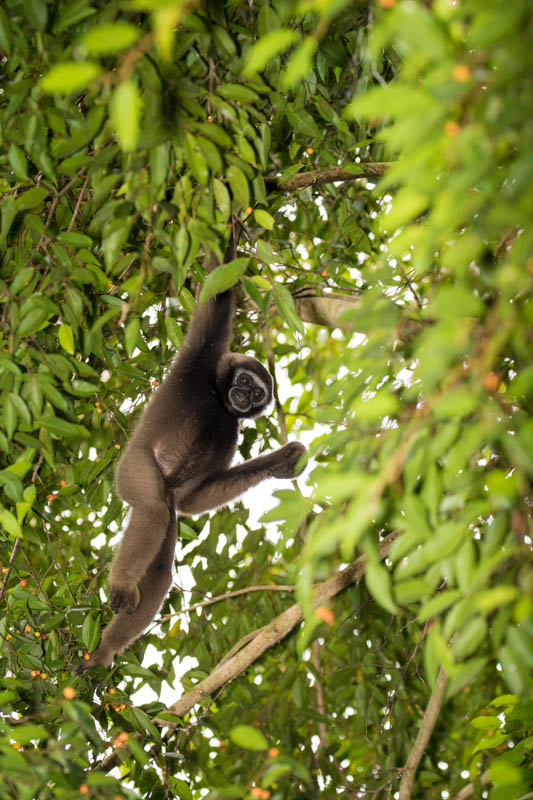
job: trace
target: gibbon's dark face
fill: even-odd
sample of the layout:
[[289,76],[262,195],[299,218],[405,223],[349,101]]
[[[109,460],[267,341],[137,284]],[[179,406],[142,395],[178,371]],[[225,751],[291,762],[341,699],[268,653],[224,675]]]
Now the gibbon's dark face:
[[227,407],[235,416],[246,418],[253,418],[263,413],[272,400],[272,379],[269,372],[259,362],[252,358],[240,359],[233,367],[230,373],[230,381],[227,390]]

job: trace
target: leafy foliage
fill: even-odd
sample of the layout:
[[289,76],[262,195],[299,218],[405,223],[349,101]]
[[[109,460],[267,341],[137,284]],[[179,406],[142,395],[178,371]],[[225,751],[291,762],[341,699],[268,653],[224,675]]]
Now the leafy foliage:
[[[416,776],[414,796],[427,797],[490,785],[493,798],[521,797],[533,784],[531,494],[533,471],[533,275],[531,2],[332,0],[183,3],[6,0],[0,10],[0,49],[5,80],[0,97],[0,391],[1,589],[0,767],[5,798],[96,797],[196,798],[394,795],[441,666],[448,676],[446,700]],[[241,453],[244,459],[296,434],[313,444],[307,485],[279,491],[277,508],[249,515],[249,499],[212,515],[180,521],[180,568],[159,622],[109,671],[74,677],[84,649],[92,651],[108,618],[106,568],[125,512],[113,491],[113,467],[142,406],[179,347],[201,282],[203,299],[238,282],[241,302],[235,346],[275,365],[282,401],[275,416],[243,430]],[[209,674],[235,644],[285,611],[296,599],[305,610],[305,624],[164,735],[153,721],[174,699]],[[365,580],[313,612],[312,586],[361,552],[368,558]],[[223,259],[233,216],[242,226],[239,257],[206,279],[201,263],[211,251]],[[328,328],[307,322],[312,309],[341,300],[349,309]],[[378,542],[391,531],[401,531],[384,562],[378,559]],[[188,606],[229,593],[234,595],[186,612]],[[297,177],[302,189],[284,190]]]

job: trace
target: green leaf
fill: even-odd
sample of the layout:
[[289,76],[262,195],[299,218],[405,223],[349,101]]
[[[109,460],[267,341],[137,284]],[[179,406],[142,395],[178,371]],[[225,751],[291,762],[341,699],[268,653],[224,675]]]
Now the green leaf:
[[85,617],[82,628],[82,642],[90,653],[96,649],[100,639],[100,614],[92,612]]
[[183,333],[177,321],[170,317],[165,318],[165,325],[168,339],[177,350],[180,348],[183,340]]
[[287,108],[286,114],[290,125],[296,132],[312,138],[320,136],[320,130],[312,117],[309,113],[303,109],[299,109]]
[[124,333],[124,338],[126,350],[129,357],[131,357],[136,346],[137,346],[140,334],[140,319],[137,317],[133,317],[126,326]]
[[313,62],[313,58],[316,52],[318,45],[317,39],[312,35],[304,38],[298,48],[291,54],[281,78],[280,85],[282,89],[289,89],[295,86],[300,80],[304,79],[311,69]]
[[258,729],[248,725],[237,725],[230,730],[229,735],[232,741],[239,746],[249,750],[260,751],[268,749],[268,742],[262,733]]
[[269,32],[264,35],[249,48],[246,54],[245,65],[242,73],[244,77],[251,77],[256,73],[264,69],[268,62],[277,55],[285,50],[299,38],[297,32],[286,28],[281,28]]
[[101,66],[98,63],[89,61],[85,62],[64,62],[55,64],[45,76],[40,80],[39,84],[43,90],[48,93],[56,93],[69,94],[84,88],[99,76],[102,70]]
[[422,621],[438,615],[439,614],[462,597],[462,593],[458,590],[449,590],[441,593],[427,601],[421,608],[418,614],[418,618]]
[[303,334],[305,331],[303,324],[297,313],[292,296],[286,287],[279,283],[274,282],[274,300],[280,314],[287,325],[293,330]]
[[229,289],[235,285],[247,269],[249,262],[249,258],[238,258],[215,268],[208,276],[202,287],[200,295],[200,303],[204,302],[208,299],[216,295]]
[[109,114],[112,127],[123,150],[127,152],[135,150],[139,138],[142,101],[137,85],[133,80],[129,79],[123,81],[115,88],[111,97]]
[[221,96],[227,99],[232,100],[238,103],[245,103],[243,104],[253,103],[259,100],[259,95],[253,90],[240,84],[227,83],[219,87],[218,92]]
[[9,163],[16,177],[22,180],[27,180],[28,176],[28,167],[27,158],[23,150],[15,144],[11,144],[8,153]]
[[59,341],[64,350],[66,350],[69,354],[73,355],[75,351],[74,340],[74,336],[72,330],[70,326],[66,324],[62,324],[58,330],[58,335]]
[[37,30],[42,31],[46,28],[48,17],[48,10],[45,0],[24,0],[23,5],[25,15],[32,26],[36,28]]
[[15,202],[16,211],[19,212],[29,210],[35,208],[41,204],[44,200],[50,194],[49,190],[44,187],[35,187],[18,196]]
[[250,205],[250,192],[247,179],[243,172],[235,165],[231,164],[228,168],[226,174],[232,192],[234,197],[241,205],[246,210]]
[[22,530],[15,516],[8,510],[0,507],[0,525],[9,535],[16,537],[22,537]]
[[123,22],[117,22],[115,23],[105,23],[94,27],[87,31],[83,36],[80,43],[85,50],[92,55],[101,55],[120,51],[133,45],[138,39],[140,35],[140,30],[136,27],[130,24]]
[[47,416],[35,421],[34,429],[38,429],[42,427],[59,438],[63,437],[68,438],[80,438],[84,436],[88,436],[89,432],[81,425],[76,425],[67,421],[54,416]]
[[365,582],[370,592],[378,603],[386,610],[393,614],[397,613],[398,609],[395,603],[392,595],[390,575],[388,571],[380,562],[367,563],[365,574]]
[[46,740],[50,734],[44,727],[36,725],[26,724],[28,725],[23,725],[17,726],[17,737],[16,741],[21,745],[27,745],[32,741],[39,741]]
[[254,212],[254,216],[259,225],[269,230],[273,229],[275,222],[274,218],[267,212],[261,209],[255,209]]

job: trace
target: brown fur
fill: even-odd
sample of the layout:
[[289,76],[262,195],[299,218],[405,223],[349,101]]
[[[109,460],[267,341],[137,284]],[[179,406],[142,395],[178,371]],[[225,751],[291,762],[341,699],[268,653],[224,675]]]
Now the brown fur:
[[[298,443],[291,443],[271,453],[231,467],[237,443],[239,418],[259,416],[272,401],[272,379],[269,372],[255,359],[230,352],[234,310],[234,298],[231,289],[197,306],[181,350],[168,375],[149,401],[119,463],[116,478],[117,493],[131,506],[131,516],[113,561],[110,576],[110,603],[116,615],[104,631],[100,646],[81,670],[97,664],[109,666],[116,654],[121,652],[139,636],[157,613],[171,585],[176,533],[176,512],[183,515],[198,514],[222,506],[268,477],[291,478],[297,474],[296,466],[306,449]],[[250,388],[264,392],[264,401],[242,411],[229,398],[230,389],[243,393],[245,404],[247,387],[237,385],[244,370]]]

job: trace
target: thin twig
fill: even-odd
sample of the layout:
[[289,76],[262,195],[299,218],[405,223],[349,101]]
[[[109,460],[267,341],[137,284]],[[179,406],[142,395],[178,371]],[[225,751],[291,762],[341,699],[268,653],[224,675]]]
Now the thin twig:
[[194,610],[238,596],[252,592],[259,591],[283,591],[292,592],[296,589],[294,585],[256,585],[232,591],[217,596],[197,603],[159,618],[158,624],[162,622],[167,621],[173,618],[177,615],[188,613]]
[[436,684],[431,695],[417,736],[402,772],[402,777],[399,790],[399,800],[410,800],[414,783],[416,772],[421,759],[424,754],[432,734],[439,715],[448,681],[448,677],[442,667],[438,674]]
[[[212,692],[235,678],[245,670],[267,650],[276,644],[292,631],[294,627],[302,621],[303,613],[300,604],[296,603],[284,611],[267,625],[235,656],[223,664],[218,664],[208,677],[201,681],[166,710],[170,713],[182,717]],[[318,606],[332,598],[364,574],[366,567],[366,557],[362,556],[347,567],[334,574],[331,578],[314,587],[314,605]],[[385,558],[399,532],[392,532],[379,545],[379,559]],[[170,727],[178,724],[157,718],[155,721],[160,725]]]
[[71,219],[67,228],[67,232],[71,231],[77,216],[90,179],[90,175],[87,175],[79,193],[77,198],[76,203]]
[[8,566],[0,592],[0,603],[4,596],[7,586],[12,568],[12,566],[21,542],[21,538],[17,537],[15,540],[10,557]]

